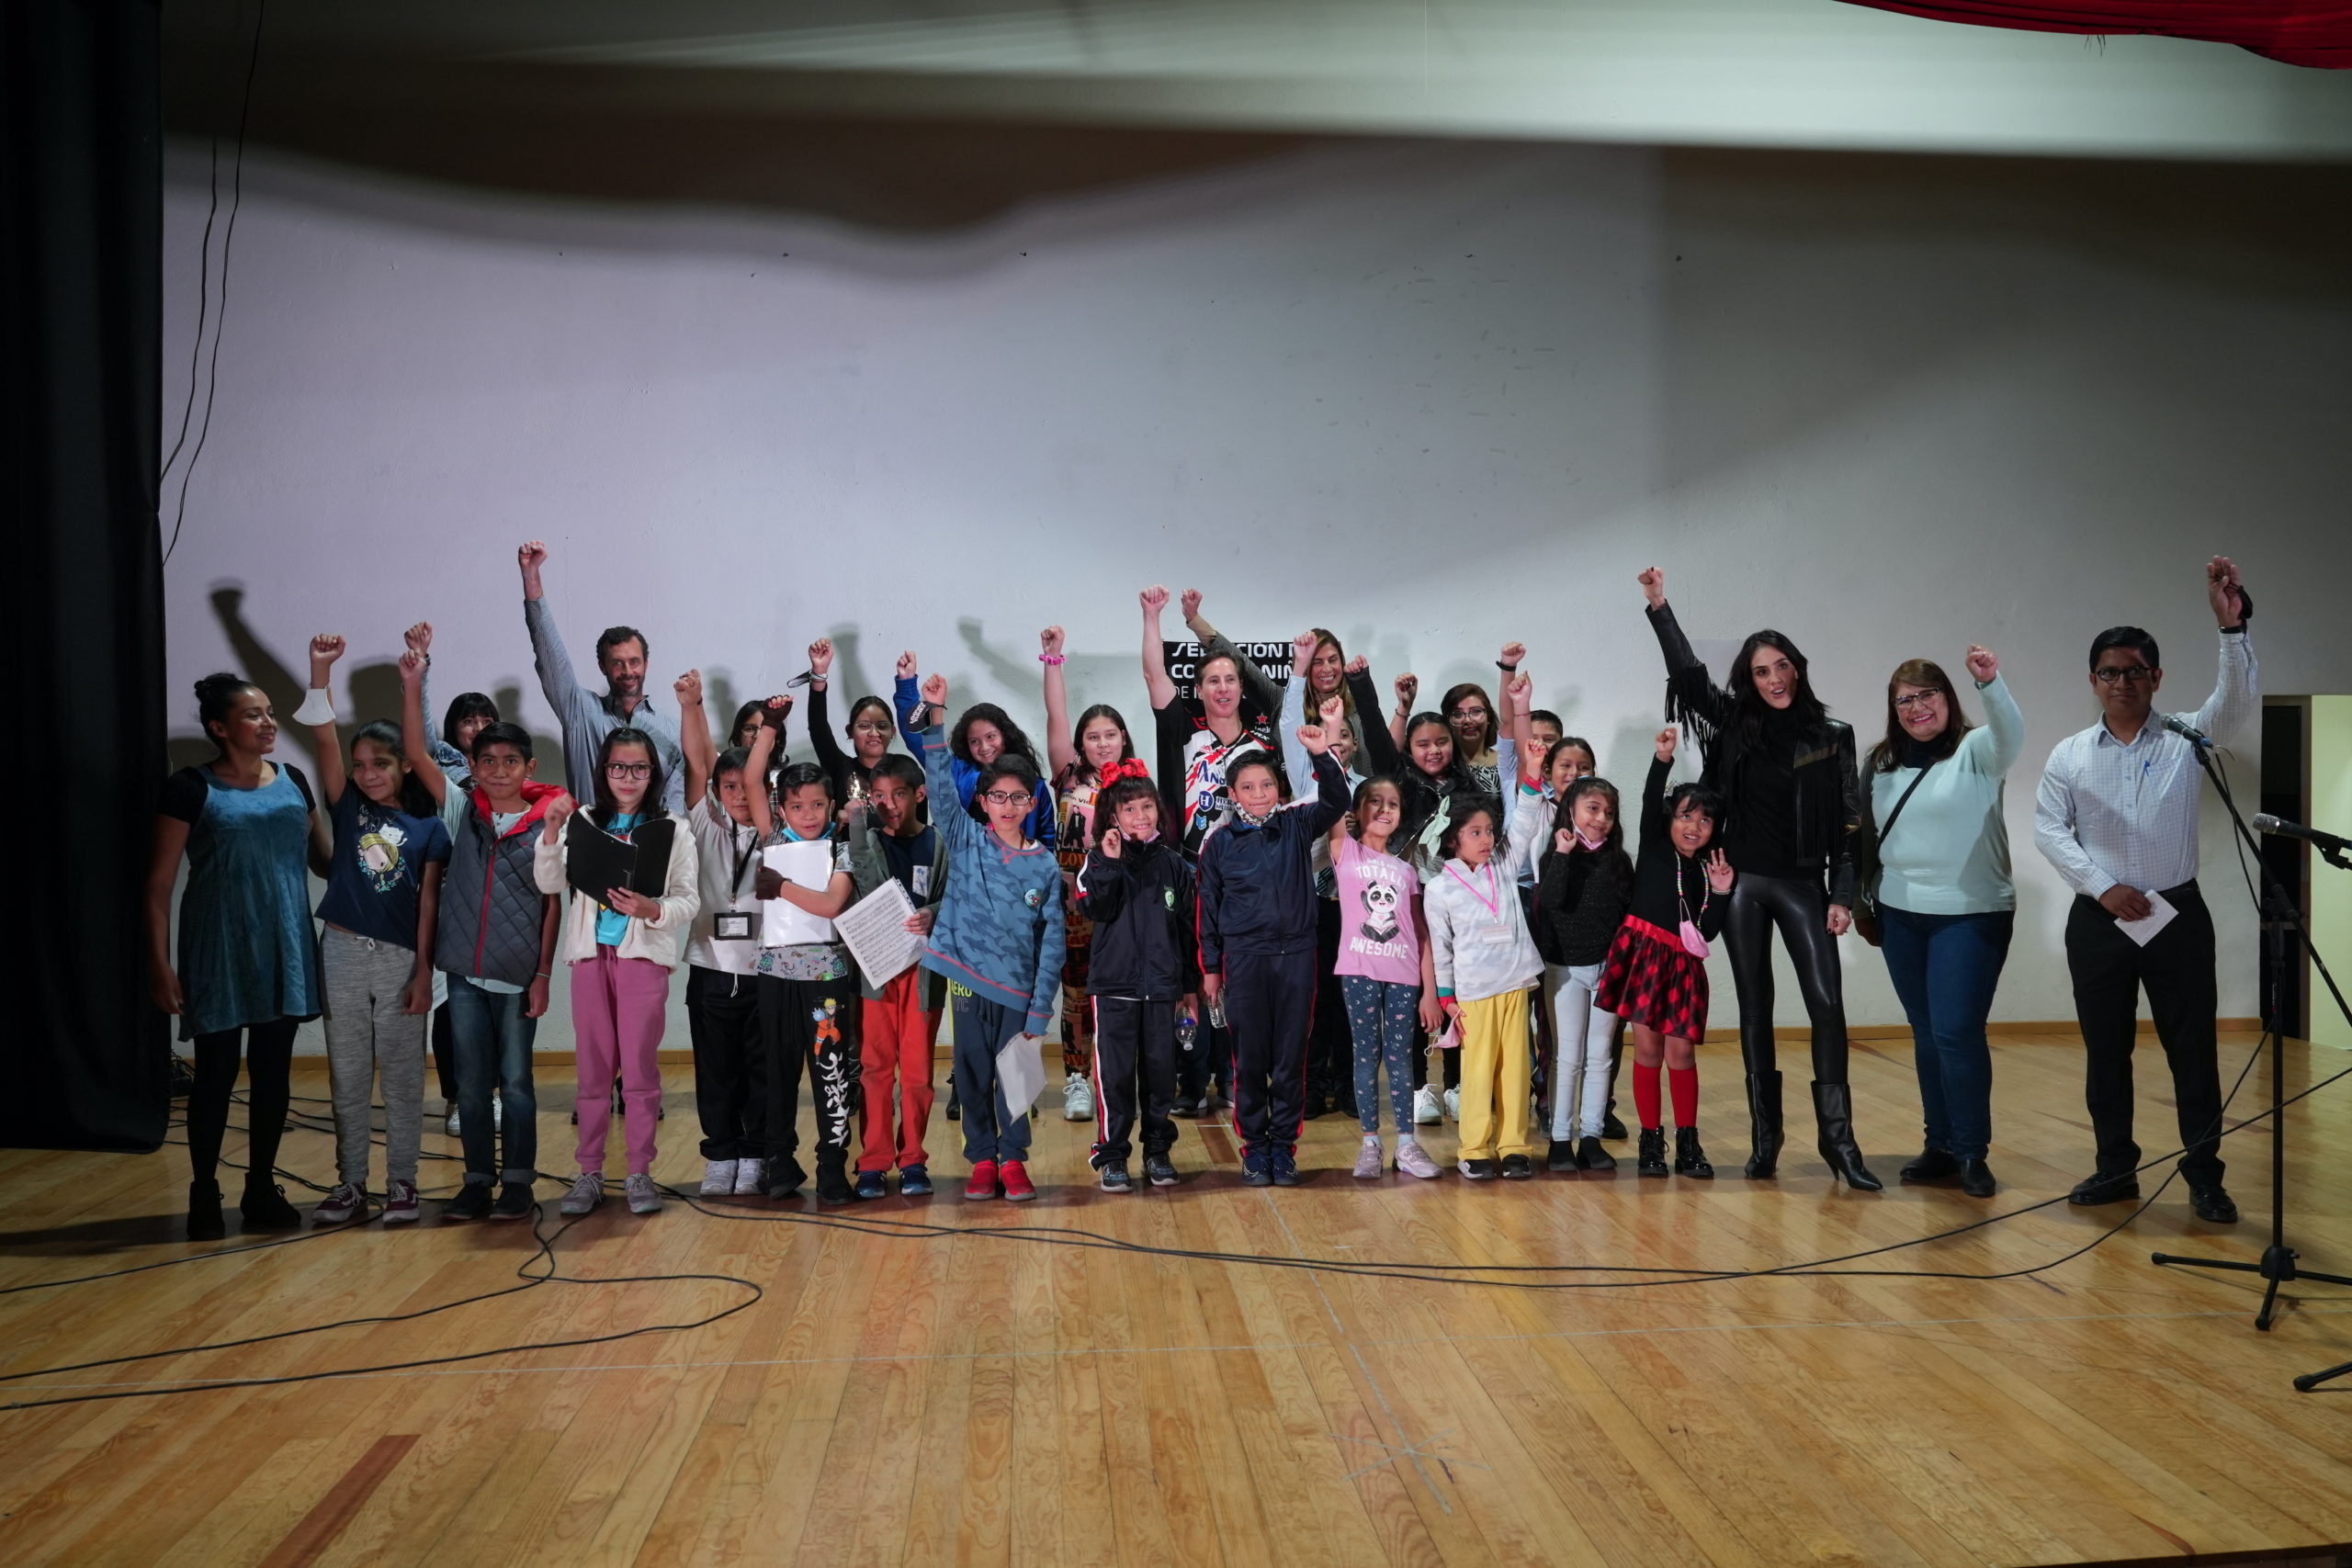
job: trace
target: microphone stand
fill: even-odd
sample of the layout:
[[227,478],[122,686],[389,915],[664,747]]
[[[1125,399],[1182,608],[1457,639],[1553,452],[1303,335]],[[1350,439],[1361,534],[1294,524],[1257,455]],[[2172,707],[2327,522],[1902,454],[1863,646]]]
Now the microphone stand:
[[[2239,811],[2202,739],[2189,738],[2199,763],[2229,813],[2238,836],[2253,852],[2263,887],[2261,987],[2264,1034],[2256,1048],[2270,1051],[2271,1117],[2271,1236],[2258,1263],[2153,1253],[2152,1263],[2255,1273],[2267,1283],[2254,1327],[2266,1333],[2272,1327],[2280,1288],[2301,1280],[2352,1287],[2352,1278],[2300,1268],[2298,1252],[2285,1243],[2285,1146],[2283,1042],[2280,1025],[2290,951],[2290,933],[2298,933],[2338,1005],[2352,1019],[2342,993],[2312,947],[2302,912],[2272,876],[2262,858],[2260,845]],[[2352,1361],[2294,1380],[2302,1392],[2352,1371]]]

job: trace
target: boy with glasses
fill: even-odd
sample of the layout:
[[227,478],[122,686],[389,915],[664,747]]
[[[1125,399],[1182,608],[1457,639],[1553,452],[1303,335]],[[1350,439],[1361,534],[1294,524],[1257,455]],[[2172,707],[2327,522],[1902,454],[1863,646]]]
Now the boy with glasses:
[[[2166,728],[2153,702],[2164,680],[2156,641],[2139,626],[2116,626],[2100,634],[2091,646],[2089,684],[2102,709],[2102,721],[2056,745],[2040,782],[2036,844],[2077,895],[2066,925],[2066,953],[2086,1055],[2086,1102],[2098,1144],[2095,1173],[2072,1190],[2071,1201],[2085,1206],[2137,1199],[2140,1149],[2132,1135],[2132,1055],[2139,992],[2143,986],[2174,1083],[2183,1157],[2179,1163],[2198,1218],[2233,1224],[2238,1211],[2222,1186],[2218,1144],[2222,1112],[2217,1065],[2215,942],[2212,919],[2197,886],[2199,768],[2192,743]],[[2251,605],[2233,562],[2218,556],[2207,564],[2208,598],[2219,627],[2219,677],[2214,692],[2188,722],[2219,741],[2241,731],[2259,712],[2257,671],[2247,631]],[[2138,924],[2168,908],[2169,917],[2153,929]]]

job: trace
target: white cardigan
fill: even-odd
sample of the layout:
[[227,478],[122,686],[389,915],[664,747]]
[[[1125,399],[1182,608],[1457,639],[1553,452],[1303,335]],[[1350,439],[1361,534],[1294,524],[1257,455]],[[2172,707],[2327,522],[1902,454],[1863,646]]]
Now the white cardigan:
[[[1517,879],[1549,829],[1548,814],[1523,809],[1516,813],[1507,839],[1484,870],[1472,871],[1457,860],[1447,861],[1423,886],[1423,913],[1430,935],[1440,996],[1466,1003],[1530,988],[1542,981],[1545,966],[1528,932]],[[1485,895],[1495,894],[1491,906]]]
[[[644,958],[670,970],[677,966],[682,947],[700,906],[697,850],[688,819],[673,814],[676,823],[659,916],[650,919],[631,916],[616,953],[621,958]],[[593,958],[597,949],[595,928],[599,907],[595,899],[575,895],[570,898],[562,924],[559,953],[565,962],[574,964]],[[561,832],[551,845],[541,831],[534,845],[534,876],[542,893],[560,897],[568,890],[566,843]]]

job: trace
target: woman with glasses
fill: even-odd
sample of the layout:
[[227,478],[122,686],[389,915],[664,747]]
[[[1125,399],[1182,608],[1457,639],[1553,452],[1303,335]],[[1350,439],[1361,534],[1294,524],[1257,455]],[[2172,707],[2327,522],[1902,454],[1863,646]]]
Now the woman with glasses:
[[1666,603],[1664,572],[1650,567],[1638,575],[1668,672],[1668,715],[1702,741],[1704,782],[1725,800],[1722,839],[1736,877],[1725,917],[1725,935],[1738,1003],[1754,1147],[1745,1171],[1751,1179],[1772,1177],[1782,1144],[1781,1080],[1775,1065],[1771,942],[1776,931],[1796,973],[1811,1027],[1817,1148],[1834,1176],[1864,1191],[1883,1186],[1865,1166],[1853,1134],[1840,961],[1834,939],[1849,931],[1857,885],[1856,852],[1862,811],[1853,730],[1829,716],[1811,685],[1804,657],[1786,636],[1767,628],[1749,635],[1721,687],[1710,678]]
[[[859,695],[853,703],[842,733],[851,745],[846,753],[831,730],[828,713],[830,673],[835,653],[830,637],[821,637],[808,645],[809,669],[808,722],[812,748],[831,785],[834,801],[842,805],[869,794],[874,769],[889,751],[894,721],[889,704],[876,694]],[[734,742],[748,749],[755,734]]]
[[1889,677],[1885,737],[1869,753],[1867,802],[1876,843],[1875,905],[1889,976],[1912,1027],[1925,1124],[1924,1150],[1900,1172],[1905,1184],[1957,1179],[1970,1197],[1990,1197],[1997,1187],[1989,1168],[1991,1062],[1985,1025],[2011,939],[2016,905],[2002,798],[2006,773],[2021,753],[2025,720],[1989,649],[1972,645],[1963,660],[1986,707],[1987,726],[1973,728],[1944,670],[1930,660],[1908,660]]

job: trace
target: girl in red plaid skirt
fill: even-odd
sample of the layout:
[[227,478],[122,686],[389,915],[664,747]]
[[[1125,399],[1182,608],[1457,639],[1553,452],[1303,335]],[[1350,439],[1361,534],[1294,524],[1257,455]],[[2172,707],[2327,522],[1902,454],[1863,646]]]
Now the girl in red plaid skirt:
[[1659,1068],[1665,1067],[1678,1122],[1674,1171],[1702,1179],[1713,1176],[1696,1131],[1698,1091],[1694,1048],[1705,1027],[1709,990],[1704,961],[1710,941],[1720,932],[1736,874],[1720,848],[1701,858],[1713,841],[1723,806],[1713,790],[1694,783],[1666,789],[1678,737],[1671,726],[1657,737],[1655,758],[1642,794],[1638,863],[1629,909],[1604,964],[1594,1004],[1623,1018],[1632,1026],[1634,1053],[1634,1093],[1641,1125],[1636,1169],[1644,1176],[1666,1176]]

